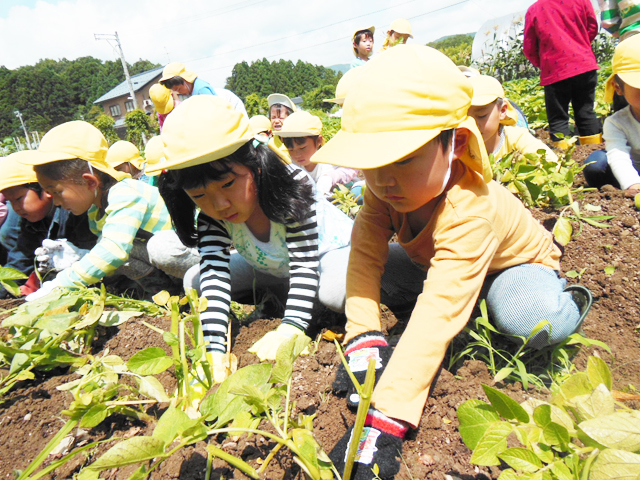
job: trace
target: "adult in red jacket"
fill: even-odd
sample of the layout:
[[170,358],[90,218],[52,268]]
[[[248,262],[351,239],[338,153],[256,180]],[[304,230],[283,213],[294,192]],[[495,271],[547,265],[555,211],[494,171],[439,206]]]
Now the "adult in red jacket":
[[594,105],[598,66],[590,43],[598,33],[598,25],[594,10],[590,0],[538,0],[528,10],[525,17],[524,44],[524,54],[532,64],[541,70],[540,83],[544,87],[546,107],[551,137],[560,148],[569,146],[556,134],[563,134],[565,138],[572,135],[569,128],[569,102],[573,106],[575,121],[581,144],[590,143],[601,143],[601,124],[594,111]]

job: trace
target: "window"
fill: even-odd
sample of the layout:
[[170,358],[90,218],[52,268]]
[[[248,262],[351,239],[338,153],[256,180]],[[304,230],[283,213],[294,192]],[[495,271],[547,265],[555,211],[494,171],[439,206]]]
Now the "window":
[[121,110],[120,105],[116,105],[118,104],[110,106],[110,112],[113,117],[116,117],[121,115]]
[[125,106],[126,112],[130,112],[134,110],[134,105],[133,101],[130,100],[125,102]]

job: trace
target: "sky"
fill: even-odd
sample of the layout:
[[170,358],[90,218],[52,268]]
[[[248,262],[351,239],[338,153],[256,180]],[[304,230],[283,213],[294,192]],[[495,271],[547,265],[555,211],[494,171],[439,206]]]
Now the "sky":
[[118,59],[113,42],[95,39],[94,34],[118,34],[126,60],[130,64],[142,58],[160,64],[178,61],[216,87],[223,87],[235,64],[242,61],[251,62],[265,57],[270,60],[301,60],[325,66],[352,62],[351,38],[355,30],[375,26],[374,51],[381,46],[391,22],[398,17],[410,19],[414,37],[409,43],[425,44],[447,35],[475,32],[486,22],[513,12],[525,11],[534,0],[441,0],[437,2],[421,0],[230,0],[226,1],[194,0],[183,2],[166,0],[0,0],[0,64],[10,69],[33,64],[44,58],[71,60],[83,56],[91,56],[104,60]]

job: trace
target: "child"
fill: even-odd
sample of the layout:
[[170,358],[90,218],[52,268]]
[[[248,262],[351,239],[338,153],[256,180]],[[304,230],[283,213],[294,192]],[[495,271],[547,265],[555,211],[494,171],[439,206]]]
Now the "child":
[[230,103],[234,109],[238,111],[248,118],[248,115],[241,99],[229,90],[221,88],[215,88],[192,72],[187,70],[183,64],[178,62],[174,62],[165,66],[162,76],[159,83],[177,94],[185,96],[206,95],[211,95],[218,96]]
[[149,92],[150,97],[154,104],[156,111],[160,131],[162,131],[164,121],[174,108],[177,103],[173,97],[172,91],[163,85],[158,83],[150,87]]
[[106,162],[115,170],[129,174],[133,179],[142,180],[145,160],[141,155],[137,147],[129,141],[120,140],[116,142],[108,149],[106,157]]
[[319,164],[311,163],[311,158],[325,142],[322,136],[322,123],[320,118],[303,111],[292,113],[286,118],[278,135],[286,147],[293,162],[300,167],[306,170],[314,181],[319,192],[326,196],[330,195],[335,185],[340,184],[346,185],[357,176],[358,171],[354,169],[339,167],[327,164]]
[[[99,238],[98,243],[80,260],[58,274],[54,280],[45,282],[39,291],[27,297],[28,301],[39,298],[57,287],[87,286],[100,281],[107,275],[117,271],[136,281],[146,278],[142,286],[146,287],[163,276],[158,269],[178,278],[199,259],[191,258],[172,230],[170,218],[157,188],[133,179],[127,174],[115,170],[106,163],[107,142],[98,129],[83,121],[70,121],[54,128],[44,136],[37,151],[24,152],[18,161],[33,166],[39,183],[56,204],[76,215],[88,214],[90,228]],[[156,237],[164,232],[161,239]]]
[[250,127],[254,135],[263,135],[267,140],[273,137],[271,120],[270,122],[269,118],[263,115],[255,115],[249,119]]
[[374,37],[375,27],[372,26],[367,28],[357,29],[354,33],[352,39],[352,45],[355,57],[350,66],[351,69],[365,64],[368,62],[373,51]]
[[[281,288],[288,290],[285,315],[281,325],[258,341],[250,350],[262,360],[274,358],[280,344],[292,336],[306,334],[314,327],[313,306],[317,296],[322,304],[338,311],[344,307],[346,264],[352,221],[326,200],[314,198],[312,185],[298,166],[284,164],[270,148],[254,138],[247,121],[227,103],[211,97],[194,97],[182,103],[167,121],[162,135],[166,162],[161,166],[167,171],[160,176],[160,190],[171,213],[177,234],[187,246],[199,247],[202,262],[185,274],[185,288],[199,288],[208,301],[208,308],[201,316],[215,374],[226,350],[230,299],[253,296],[254,289]],[[238,252],[230,253],[233,246]]]
[[611,184],[625,190],[636,191],[640,189],[640,35],[635,35],[623,41],[616,47],[612,63],[613,73],[606,83],[605,98],[606,102],[612,102],[614,91],[625,99],[629,105],[605,119],[603,135],[605,141],[606,151],[600,150],[593,152],[585,161],[586,166],[583,172],[589,185],[598,188],[606,184]]
[[287,163],[291,161],[286,146],[283,144],[281,139],[277,136],[282,127],[284,121],[288,116],[297,111],[297,109],[295,105],[288,96],[276,93],[268,96],[267,99],[269,111],[269,120],[271,121],[273,137],[270,142],[271,146],[276,148],[282,155]]
[[[76,216],[54,205],[51,196],[45,192],[37,182],[36,175],[32,168],[19,162],[24,153],[19,151],[0,160],[0,168],[3,172],[0,178],[0,191],[10,203],[10,213],[0,241],[7,250],[7,261],[4,266],[14,268],[29,276],[33,273],[36,256],[36,250],[40,248],[45,239],[65,239],[66,249],[90,249],[96,244],[96,236],[90,231],[87,214]],[[23,293],[30,293],[38,287],[35,277],[29,283],[30,289],[23,288]],[[5,296],[7,291],[0,287],[0,296]]]
[[147,143],[145,147],[145,156],[144,173],[149,179],[149,184],[157,187],[157,177],[163,171],[155,169],[153,174],[146,173],[150,170],[154,170],[155,166],[164,162],[163,143],[160,136],[153,136]]
[[[356,376],[363,380],[368,357],[377,359],[377,383],[361,441],[353,479],[375,478],[371,468],[377,463],[381,478],[391,478],[399,471],[399,452],[408,427],[417,427],[434,378],[451,340],[464,328],[479,297],[486,298],[491,318],[500,332],[527,337],[541,320],[547,320],[553,329],[546,327],[530,340],[536,348],[559,342],[578,328],[588,308],[588,289],[581,296],[586,305],[582,315],[570,292],[563,292],[565,281],[558,278],[560,253],[551,236],[507,189],[491,180],[491,169],[475,121],[466,115],[472,96],[472,85],[444,54],[425,46],[401,45],[384,53],[368,66],[367,80],[349,92],[339,133],[314,156],[313,161],[363,169],[367,184],[364,206],[355,220],[347,281],[345,353]],[[417,300],[407,327],[393,353],[381,331],[380,315],[381,279],[388,253],[392,251],[388,242],[394,234],[407,255],[401,277],[418,288]],[[349,431],[329,455],[338,466],[343,465],[349,441]],[[338,376],[336,390],[343,388]]]
[[379,53],[397,45],[406,44],[408,38],[413,38],[412,33],[411,25],[408,20],[400,18],[393,21],[391,24],[390,28],[387,32],[387,36]]
[[493,154],[496,160],[500,159],[507,154],[517,150],[522,154],[532,153],[537,154],[538,150],[545,150],[546,161],[558,162],[558,158],[544,143],[533,136],[528,129],[516,126],[518,117],[516,111],[505,97],[504,91],[499,81],[492,77],[484,75],[468,77],[473,87],[473,96],[468,113],[470,117],[474,118],[484,141],[487,152]]

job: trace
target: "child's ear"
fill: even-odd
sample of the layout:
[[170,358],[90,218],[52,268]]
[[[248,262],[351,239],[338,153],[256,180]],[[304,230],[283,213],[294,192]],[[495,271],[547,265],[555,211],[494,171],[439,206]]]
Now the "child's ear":
[[81,177],[85,180],[86,184],[89,188],[89,189],[94,190],[98,189],[101,185],[101,183],[97,176],[94,175],[90,173],[84,173]]
[[320,148],[325,143],[322,135],[318,135],[317,139],[316,140],[316,148]]
[[466,152],[469,141],[471,137],[471,133],[468,129],[460,127],[462,128],[456,128],[455,133],[455,139],[454,158],[459,158]]
[[499,118],[500,121],[504,120],[507,116],[508,106],[507,100],[505,99],[500,109],[500,113]]
[[613,81],[613,86],[615,91],[619,96],[623,96],[624,94],[624,89],[620,82],[615,79]]

